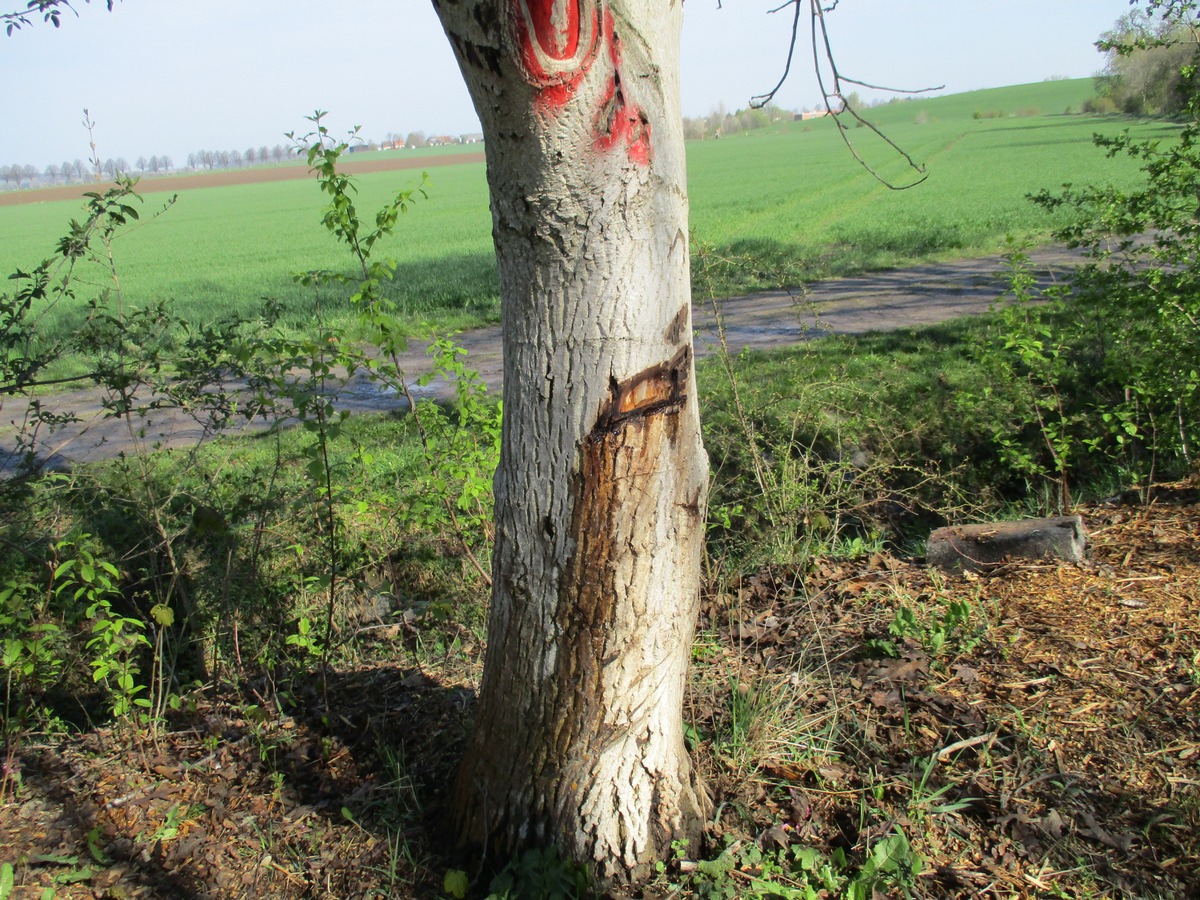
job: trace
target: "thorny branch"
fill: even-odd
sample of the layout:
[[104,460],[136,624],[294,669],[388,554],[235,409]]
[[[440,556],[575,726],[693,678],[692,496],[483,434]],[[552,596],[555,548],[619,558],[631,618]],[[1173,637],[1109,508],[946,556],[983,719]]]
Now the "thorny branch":
[[[865,119],[848,102],[841,86],[845,83],[872,89],[907,94],[924,93],[943,89],[944,85],[917,89],[903,89],[879,85],[848,77],[840,72],[834,56],[828,32],[825,14],[836,9],[839,0],[831,0],[828,6],[823,6],[821,0],[807,0],[810,8],[813,66],[826,108],[836,123],[840,136],[853,157],[880,183],[893,190],[901,190],[913,187],[925,181],[928,176],[925,166],[916,162],[911,156],[877,127]],[[849,138],[848,125],[842,117],[848,114],[857,126],[866,127],[905,160],[907,164],[919,177],[909,183],[896,184],[882,177],[859,153]],[[761,108],[771,101],[789,77],[798,38],[803,0],[790,0],[772,10],[773,14],[790,6],[794,8],[791,36],[784,72],[775,86],[767,93],[753,97],[749,104],[755,108]],[[832,78],[832,86],[828,87],[822,64],[822,58]]]

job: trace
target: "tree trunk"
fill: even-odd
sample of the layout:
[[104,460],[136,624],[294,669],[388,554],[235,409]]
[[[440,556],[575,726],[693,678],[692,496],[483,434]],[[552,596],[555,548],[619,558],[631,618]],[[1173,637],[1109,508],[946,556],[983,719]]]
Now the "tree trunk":
[[707,489],[707,458],[701,444],[693,367],[685,168],[678,80],[682,0],[434,0],[482,120],[504,310],[504,443],[495,482],[497,534],[489,638],[474,734],[461,767],[454,803],[460,840],[502,862],[528,844],[553,844],[605,882],[626,880],[668,854],[673,839],[699,839],[709,803],[687,757],[682,731],[682,702],[695,624]]

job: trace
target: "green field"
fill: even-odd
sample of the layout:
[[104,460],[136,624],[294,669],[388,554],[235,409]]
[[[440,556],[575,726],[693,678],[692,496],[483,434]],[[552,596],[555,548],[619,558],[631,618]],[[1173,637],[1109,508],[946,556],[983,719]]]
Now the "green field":
[[[690,146],[689,157],[693,234],[699,242],[712,244],[724,252],[753,258],[768,277],[759,285],[747,284],[734,272],[716,286],[719,293],[751,286],[768,287],[777,270],[794,279],[901,266],[916,259],[992,253],[1002,247],[1006,233],[1045,239],[1054,222],[1024,198],[1028,193],[1069,183],[1099,183],[1133,178],[1137,167],[1125,159],[1109,160],[1091,143],[1093,133],[1115,134],[1129,127],[1140,135],[1172,135],[1174,126],[1077,113],[1093,87],[1087,79],[997,89],[923,100],[901,101],[867,110],[864,115],[927,169],[928,178],[916,188],[894,191],[877,181],[855,161],[829,121],[793,123]],[[914,179],[914,173],[865,128],[849,128],[847,134],[857,150],[883,176],[901,185]]]
[[[1007,233],[1043,238],[1053,223],[1024,198],[1027,192],[1063,184],[1133,178],[1136,167],[1127,160],[1108,160],[1090,143],[1093,132],[1115,133],[1130,127],[1140,134],[1173,134],[1170,124],[1077,114],[1092,90],[1088,79],[1028,85],[884,105],[867,114],[929,171],[924,185],[891,192],[860,167],[841,142],[831,121],[791,122],[714,141],[691,143],[688,150],[693,235],[698,245],[710,251],[697,290],[727,294],[935,257],[995,252]],[[318,300],[324,315],[337,319],[345,304],[335,292],[319,298],[292,283],[292,273],[309,269],[350,270],[349,259],[319,224],[322,197],[311,181],[183,190],[171,210],[152,218],[164,195],[147,195],[145,223],[121,236],[114,247],[124,298],[133,304],[166,298],[186,318],[209,320],[231,309],[249,310],[265,296],[281,300],[296,327],[311,321]],[[390,292],[408,317],[446,327],[465,327],[498,319],[498,301],[483,164],[462,164],[431,169],[429,196],[403,219],[397,236],[380,251],[400,261]],[[74,202],[59,202],[0,208],[0,271],[28,268],[47,255],[79,207]],[[366,215],[392,191],[416,185],[419,178],[407,170],[360,177],[360,207]],[[887,178],[905,179],[904,166],[862,127],[848,132],[861,153]],[[74,317],[66,313],[46,324],[49,331],[71,327]]]

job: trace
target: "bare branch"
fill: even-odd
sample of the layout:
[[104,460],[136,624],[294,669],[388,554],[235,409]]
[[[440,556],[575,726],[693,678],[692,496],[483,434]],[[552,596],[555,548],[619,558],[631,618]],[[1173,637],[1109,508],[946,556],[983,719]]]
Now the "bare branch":
[[844,82],[867,88],[901,94],[914,94],[935,92],[944,89],[945,85],[936,86],[921,88],[901,88],[879,85],[854,79],[839,73],[838,78],[840,82]]
[[[789,0],[795,9],[792,25],[792,31],[784,71],[777,84],[768,93],[753,97],[750,101],[750,106],[757,109],[766,106],[781,88],[789,76],[797,40],[801,7],[801,0]],[[768,11],[772,13],[785,9],[787,4]]]
[[[921,184],[928,176],[925,167],[916,161],[877,127],[865,119],[848,103],[842,87],[843,83],[900,94],[926,93],[943,89],[945,85],[915,89],[904,89],[873,84],[846,76],[839,71],[832,48],[824,14],[837,8],[838,0],[823,6],[820,0],[809,0],[812,29],[812,56],[815,74],[822,93],[825,105],[838,127],[839,134],[854,158],[880,183],[893,190],[902,190]],[[895,184],[884,178],[860,155],[849,138],[847,125],[841,117],[848,114],[859,125],[867,128],[898,154],[919,177],[905,184]],[[798,36],[802,0],[790,1],[769,11],[775,13],[790,5],[794,7],[791,37],[784,72],[778,83],[768,92],[751,99],[750,105],[755,108],[761,108],[771,101],[786,81],[790,73]],[[832,77],[832,85],[827,87],[821,63],[823,58]]]

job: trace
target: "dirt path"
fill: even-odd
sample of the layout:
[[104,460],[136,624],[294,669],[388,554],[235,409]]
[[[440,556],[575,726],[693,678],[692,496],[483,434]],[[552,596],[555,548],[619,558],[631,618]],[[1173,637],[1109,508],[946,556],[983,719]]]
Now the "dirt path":
[[[923,265],[907,269],[815,283],[802,293],[772,292],[720,301],[729,351],[786,347],[828,333],[853,334],[931,324],[984,311],[1003,291],[1004,262],[996,256]],[[85,421],[62,429],[49,444],[53,462],[61,465],[109,458],[137,449],[124,422],[100,419],[102,394],[98,389],[61,394],[44,400],[44,406],[55,413],[73,412]],[[499,325],[461,333],[456,340],[468,350],[467,364],[478,371],[491,390],[498,393],[502,380],[501,338]],[[200,427],[178,412],[159,412],[141,424],[146,428],[145,445],[189,446],[201,436]],[[338,407],[352,411],[384,411],[405,408],[405,401],[394,393],[385,393],[364,377],[355,377],[338,395]],[[1049,247],[1031,253],[1034,271],[1048,283],[1079,257],[1064,249]],[[694,310],[697,355],[710,356],[719,345],[711,303],[698,303]],[[414,342],[402,361],[406,372],[414,380],[431,369],[423,344]],[[414,394],[441,399],[452,397],[452,385],[437,380],[426,387],[413,387]],[[0,471],[13,446],[13,428],[0,426]],[[263,430],[263,424],[245,426],[246,431]]]

